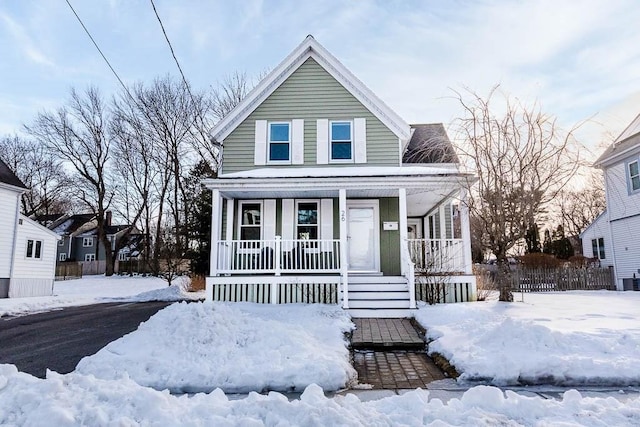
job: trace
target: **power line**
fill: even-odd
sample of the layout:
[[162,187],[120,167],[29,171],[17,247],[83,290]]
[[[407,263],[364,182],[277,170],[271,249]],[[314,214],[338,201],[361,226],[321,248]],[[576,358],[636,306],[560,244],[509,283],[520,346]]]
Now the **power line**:
[[135,102],[135,100],[129,91],[127,87],[117,73],[100,48],[95,40],[77,13],[69,1],[70,0],[65,0],[69,7],[88,36],[110,69],[124,89],[130,98]]

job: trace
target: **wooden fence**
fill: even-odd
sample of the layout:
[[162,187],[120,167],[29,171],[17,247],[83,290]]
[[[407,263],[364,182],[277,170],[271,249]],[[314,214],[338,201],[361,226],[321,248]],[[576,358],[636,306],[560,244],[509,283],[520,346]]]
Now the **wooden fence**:
[[83,268],[81,262],[64,262],[56,265],[55,272],[55,280],[67,280],[71,279],[82,278],[83,274]]
[[612,270],[605,268],[574,268],[570,267],[550,268],[524,268],[520,267],[512,271],[512,287],[514,291],[523,292],[541,292],[556,291],[579,290],[615,290],[616,288],[613,278]]

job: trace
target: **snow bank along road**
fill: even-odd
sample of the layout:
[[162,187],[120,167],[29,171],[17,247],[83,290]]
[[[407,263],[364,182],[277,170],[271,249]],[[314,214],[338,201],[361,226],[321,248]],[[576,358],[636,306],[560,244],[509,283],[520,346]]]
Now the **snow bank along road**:
[[8,363],[16,365],[20,371],[26,372],[43,379],[47,369],[62,373],[68,373],[74,370],[78,362],[84,357],[95,353],[109,343],[138,328],[139,324],[147,320],[155,313],[170,304],[166,302],[150,302],[146,303],[108,303],[66,308],[59,310],[19,317],[0,319],[0,363]]

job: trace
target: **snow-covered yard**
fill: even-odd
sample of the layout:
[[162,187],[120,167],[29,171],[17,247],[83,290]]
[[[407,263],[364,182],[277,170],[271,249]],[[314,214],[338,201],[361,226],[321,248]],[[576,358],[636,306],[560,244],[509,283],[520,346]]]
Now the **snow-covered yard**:
[[127,376],[139,384],[160,390],[167,389],[176,392],[211,391],[218,388],[231,393],[268,390],[291,391],[302,391],[306,386],[315,383],[327,390],[336,390],[344,387],[357,376],[349,361],[348,342],[344,335],[354,327],[348,314],[338,306],[290,304],[280,306],[245,303],[226,304],[220,303],[177,303],[163,309],[133,332],[111,343],[94,355],[82,359],[75,371],[105,379],[115,379]]
[[[154,300],[175,301],[181,299],[193,299],[204,298],[204,292],[194,293],[186,293],[181,286],[168,287],[167,282],[157,277],[138,277],[118,276],[106,277],[102,275],[95,275],[67,281],[56,281],[54,285],[53,296],[20,298],[8,298],[0,299],[0,316],[14,316],[65,307],[117,301],[145,301]],[[177,279],[176,285],[181,285],[181,279]]]
[[[552,383],[566,385],[640,385],[640,293],[599,291],[583,292],[571,292],[524,294],[524,302],[502,303],[495,301],[421,307],[415,318],[428,330],[429,351],[440,353],[451,362],[461,374],[460,380],[478,380],[500,385],[509,385],[527,383]],[[522,295],[515,294],[517,302]]]

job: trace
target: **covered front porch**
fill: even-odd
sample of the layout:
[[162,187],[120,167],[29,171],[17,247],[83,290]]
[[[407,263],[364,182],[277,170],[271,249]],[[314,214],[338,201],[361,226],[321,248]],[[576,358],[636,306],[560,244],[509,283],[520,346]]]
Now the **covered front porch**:
[[345,309],[387,308],[407,310],[415,308],[422,294],[415,277],[426,276],[467,289],[454,292],[459,300],[475,299],[475,283],[471,271],[469,228],[460,176],[428,176],[406,172],[404,176],[315,177],[303,176],[293,180],[273,177],[236,176],[205,181],[213,193],[211,275],[207,279],[207,300],[246,301],[265,303],[318,302],[341,304]]

